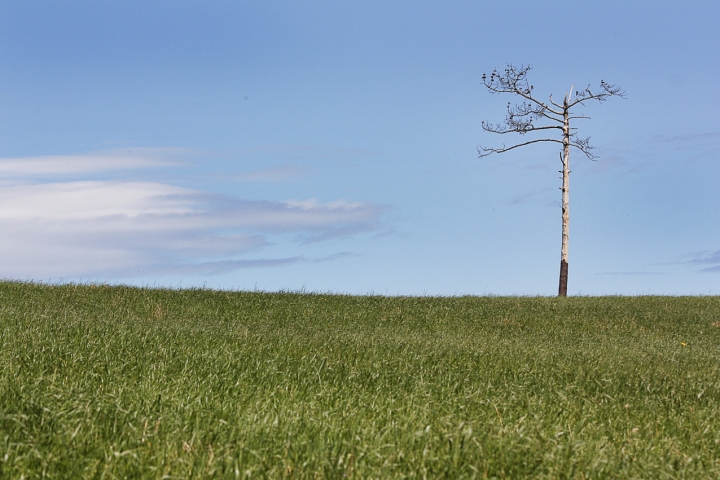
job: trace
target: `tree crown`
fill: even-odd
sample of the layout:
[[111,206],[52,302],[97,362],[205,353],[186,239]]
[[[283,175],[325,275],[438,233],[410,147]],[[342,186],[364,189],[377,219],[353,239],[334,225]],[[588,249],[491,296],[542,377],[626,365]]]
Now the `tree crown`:
[[[581,105],[590,100],[605,101],[612,96],[626,97],[625,92],[617,86],[601,80],[599,89],[592,89],[589,84],[585,89],[573,91],[574,85],[560,104],[554,100],[551,94],[547,103],[533,96],[534,87],[527,79],[528,72],[532,69],[531,65],[516,67],[509,63],[503,72],[493,69],[489,77],[484,73],[482,77],[483,84],[491,94],[509,93],[522,97],[522,102],[515,104],[508,102],[506,116],[503,122],[495,124],[485,121],[481,122],[483,130],[499,134],[517,133],[523,135],[532,132],[557,129],[563,131],[570,146],[577,148],[593,161],[597,156],[592,153],[593,147],[589,142],[589,137],[581,139],[569,125],[569,119],[590,118],[582,115],[572,115],[570,110],[577,105]],[[540,138],[508,147],[492,148],[478,147],[478,155],[482,157],[495,153],[503,153],[509,150],[534,143],[545,142],[563,143],[564,140],[553,138]],[[540,123],[548,120],[549,124]]]

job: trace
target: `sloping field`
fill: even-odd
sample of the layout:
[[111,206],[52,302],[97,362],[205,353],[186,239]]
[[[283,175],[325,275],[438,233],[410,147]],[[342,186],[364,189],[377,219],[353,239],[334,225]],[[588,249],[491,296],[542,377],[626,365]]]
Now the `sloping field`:
[[441,478],[720,478],[720,297],[509,298],[505,297],[414,298],[143,289],[102,286],[53,286],[0,282],[0,478],[370,478],[418,477]]

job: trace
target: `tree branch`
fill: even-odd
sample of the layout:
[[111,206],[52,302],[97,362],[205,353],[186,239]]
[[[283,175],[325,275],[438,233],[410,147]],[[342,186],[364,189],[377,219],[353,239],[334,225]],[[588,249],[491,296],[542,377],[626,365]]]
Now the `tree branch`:
[[488,132],[493,133],[501,134],[514,133],[518,133],[523,135],[530,132],[542,130],[553,129],[558,129],[562,130],[562,126],[557,126],[553,125],[549,126],[544,126],[536,127],[532,125],[524,129],[511,128],[505,125],[497,124],[494,125],[484,121],[481,124],[482,129]]
[[571,137],[571,141],[570,145],[578,149],[583,153],[591,160],[595,160],[600,157],[593,154],[592,151],[595,147],[589,144],[590,137],[582,138],[576,136],[578,135],[574,134]]
[[575,101],[569,104],[568,108],[571,108],[588,100],[597,100],[602,103],[612,96],[618,96],[621,98],[627,98],[626,92],[619,87],[601,80],[600,86],[604,90],[599,93],[593,93],[590,89],[590,85],[583,90],[575,93],[576,97]]
[[488,156],[494,153],[504,153],[513,149],[535,143],[541,142],[545,142],[564,143],[560,140],[554,139],[538,139],[526,142],[509,147],[504,146],[500,148],[490,148],[478,147],[478,157],[481,158]]
[[532,69],[532,65],[516,67],[509,64],[505,70],[504,75],[502,75],[495,69],[492,71],[489,80],[485,73],[482,78],[484,86],[492,93],[510,93],[517,94],[545,109],[557,115],[562,115],[562,112],[555,111],[542,102],[532,97],[532,91],[535,87],[529,84],[526,77],[528,72]]
[[[565,108],[561,105],[560,105],[553,101],[552,97],[552,93],[550,96],[550,102],[555,106],[561,109]],[[562,115],[562,113],[558,113],[558,115]]]

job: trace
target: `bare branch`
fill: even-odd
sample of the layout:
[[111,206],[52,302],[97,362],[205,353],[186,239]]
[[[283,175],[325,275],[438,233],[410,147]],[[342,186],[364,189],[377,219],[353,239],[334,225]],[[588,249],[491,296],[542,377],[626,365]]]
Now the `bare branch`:
[[487,131],[487,132],[500,134],[515,133],[523,134],[541,130],[556,129],[562,130],[562,126],[554,126],[556,125],[536,127],[531,125],[527,128],[523,130],[508,127],[507,125],[497,124],[491,124],[488,122],[483,121],[481,124],[483,130]]
[[504,153],[510,150],[520,147],[535,143],[544,142],[564,143],[560,140],[554,139],[538,139],[507,147],[504,145],[500,148],[492,148],[478,147],[478,157],[481,158],[488,156],[494,153]]
[[592,92],[589,85],[584,90],[575,92],[576,100],[569,104],[568,108],[571,108],[588,100],[596,100],[600,102],[605,102],[610,96],[617,96],[621,98],[627,98],[626,93],[619,87],[601,80],[600,85],[602,91],[597,93]]
[[[552,94],[550,96],[550,101],[552,104],[553,105],[561,109],[565,108],[561,105],[560,105],[553,101]],[[558,113],[558,115],[562,115],[562,113]]]
[[590,137],[582,138],[576,136],[578,135],[574,134],[571,137],[570,146],[576,147],[578,149],[583,153],[591,160],[595,160],[600,157],[593,154],[592,151],[595,147],[589,143]]
[[485,73],[482,78],[484,86],[492,93],[511,93],[519,95],[556,115],[562,115],[562,112],[556,111],[550,108],[542,102],[532,97],[532,91],[535,87],[529,84],[526,77],[528,72],[532,69],[531,65],[518,67],[508,64],[503,74],[500,74],[495,68],[491,73],[489,79]]
[[531,120],[536,119],[546,118],[562,123],[562,118],[556,118],[544,107],[539,104],[534,104],[524,101],[520,104],[512,105],[509,101],[507,106],[508,116],[507,118],[520,117],[526,117]]

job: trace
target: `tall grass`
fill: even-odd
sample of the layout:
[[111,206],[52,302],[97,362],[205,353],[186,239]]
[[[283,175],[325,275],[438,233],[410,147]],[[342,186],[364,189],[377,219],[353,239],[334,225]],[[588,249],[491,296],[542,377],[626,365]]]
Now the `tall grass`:
[[54,286],[0,282],[0,478],[408,478],[720,478],[720,297],[453,298],[363,297],[336,295],[145,289],[91,285]]

